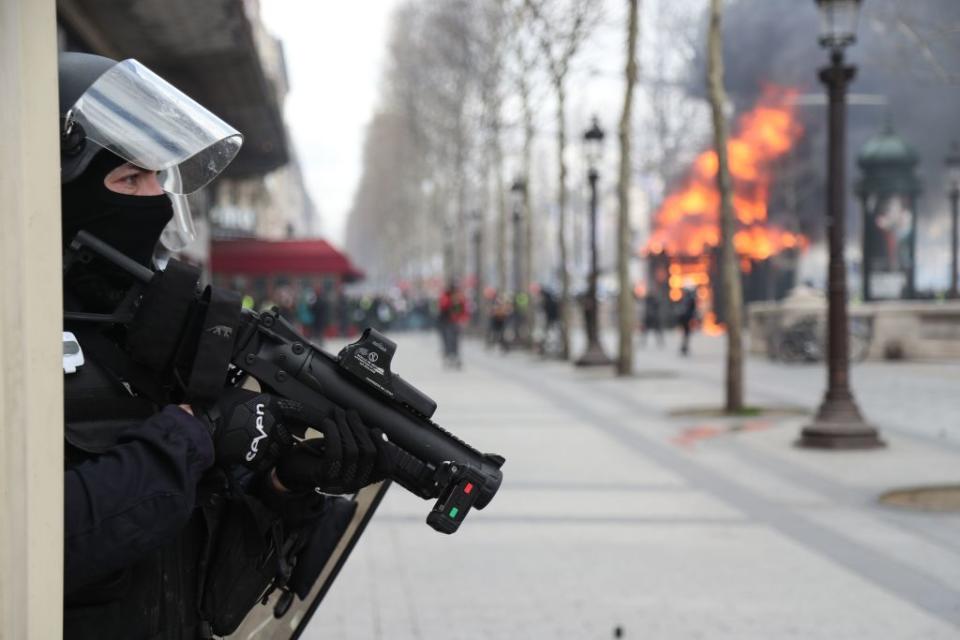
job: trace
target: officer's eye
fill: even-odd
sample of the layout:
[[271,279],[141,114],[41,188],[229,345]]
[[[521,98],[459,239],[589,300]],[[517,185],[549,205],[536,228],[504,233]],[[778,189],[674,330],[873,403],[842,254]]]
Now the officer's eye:
[[108,189],[119,193],[123,193],[129,195],[143,195],[148,193],[140,193],[151,190],[150,179],[155,173],[130,164],[126,164],[119,167],[107,175],[104,182]]

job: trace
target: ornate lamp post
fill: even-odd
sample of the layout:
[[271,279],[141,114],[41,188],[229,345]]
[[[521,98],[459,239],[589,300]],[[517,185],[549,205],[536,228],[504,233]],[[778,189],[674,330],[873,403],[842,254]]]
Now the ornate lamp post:
[[588,289],[583,301],[583,308],[588,344],[585,353],[574,363],[578,366],[599,366],[613,364],[604,351],[600,342],[597,291],[598,269],[597,242],[597,190],[598,174],[597,165],[601,156],[604,131],[600,128],[598,119],[594,117],[590,128],[584,134],[583,138],[585,143],[588,166],[588,178],[591,192],[590,197],[590,267],[588,278]]
[[951,208],[951,261],[950,288],[946,297],[953,298],[960,297],[958,290],[958,212],[960,212],[960,146],[955,140],[951,146],[950,152],[944,161],[948,171],[949,187],[948,195]]
[[826,393],[813,423],[802,429],[797,445],[804,447],[840,449],[863,449],[883,446],[876,429],[865,422],[854,400],[849,382],[848,323],[847,310],[846,269],[844,258],[845,226],[845,99],[847,85],[854,76],[855,68],[844,63],[843,49],[854,42],[861,0],[815,0],[822,17],[820,44],[831,51],[831,64],[820,70],[819,77],[828,89],[828,123],[829,127],[827,225],[829,250],[827,359],[828,381]]
[[521,345],[526,343],[527,294],[523,282],[523,210],[525,202],[526,182],[522,176],[517,176],[514,180],[510,189],[513,199],[513,211],[512,215],[513,231],[513,284],[514,322],[515,342]]

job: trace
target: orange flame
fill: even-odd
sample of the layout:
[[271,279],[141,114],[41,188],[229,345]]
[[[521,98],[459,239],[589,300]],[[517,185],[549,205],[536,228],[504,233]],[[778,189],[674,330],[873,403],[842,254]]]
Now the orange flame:
[[[767,209],[773,162],[788,152],[803,133],[802,126],[796,118],[793,105],[797,90],[770,85],[765,87],[756,106],[738,118],[736,131],[727,144],[729,166],[734,190],[732,202],[740,228],[734,233],[734,246],[741,259],[741,268],[748,273],[754,260],[764,260],[785,250],[807,247],[807,237],[768,225]],[[716,321],[712,306],[709,250],[719,244],[719,220],[720,198],[716,183],[718,165],[717,154],[712,149],[703,152],[697,157],[681,188],[667,197],[654,216],[654,230],[646,248],[648,253],[665,253],[673,258],[684,258],[671,264],[669,283],[670,299],[679,301],[684,287],[696,286],[699,306],[708,310],[704,315],[703,328],[706,333],[722,333],[723,329]]]

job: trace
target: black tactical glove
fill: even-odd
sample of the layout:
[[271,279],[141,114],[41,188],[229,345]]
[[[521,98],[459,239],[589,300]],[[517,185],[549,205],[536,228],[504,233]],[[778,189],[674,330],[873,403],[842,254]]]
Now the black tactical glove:
[[390,475],[394,465],[391,447],[379,429],[368,429],[355,411],[335,409],[334,419],[324,418],[314,427],[321,431],[324,437],[305,440],[297,445],[282,452],[276,467],[276,475],[281,484],[293,491],[304,491],[316,488],[326,493],[341,494],[351,494],[368,485],[379,481]]
[[215,459],[217,464],[223,467],[242,465],[257,471],[265,471],[272,467],[283,449],[293,445],[295,441],[281,422],[286,419],[285,401],[269,394],[242,389],[230,389],[223,394],[213,406],[203,409],[197,413],[210,427],[215,449]]

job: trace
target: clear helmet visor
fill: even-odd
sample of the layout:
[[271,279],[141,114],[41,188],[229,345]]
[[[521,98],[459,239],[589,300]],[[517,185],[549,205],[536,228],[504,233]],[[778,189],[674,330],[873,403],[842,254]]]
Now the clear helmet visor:
[[173,216],[162,232],[160,238],[161,244],[168,250],[172,252],[181,251],[192,243],[196,238],[196,229],[186,195],[167,193],[172,203]]
[[67,121],[82,126],[86,139],[139,167],[157,172],[160,185],[172,198],[174,216],[162,237],[163,244],[172,250],[179,250],[191,242],[196,234],[185,196],[205,186],[225,169],[238,153],[244,138],[238,131],[137,61],[129,59],[118,63],[98,78],[68,111]]
[[129,59],[117,64],[101,76],[86,90],[69,111],[68,119],[82,126],[87,139],[140,167],[158,172],[161,185],[168,193],[185,194],[193,193],[207,184],[227,167],[241,148],[243,137],[238,131],[135,60]]

